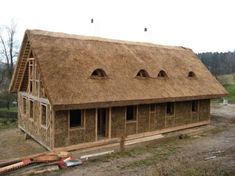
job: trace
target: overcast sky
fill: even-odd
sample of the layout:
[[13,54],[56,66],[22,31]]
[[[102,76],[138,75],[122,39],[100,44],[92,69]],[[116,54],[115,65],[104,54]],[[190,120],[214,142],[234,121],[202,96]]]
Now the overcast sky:
[[[21,41],[25,29],[39,29],[83,35],[94,35],[102,37],[135,41],[144,41],[166,45],[177,45],[192,48],[195,52],[218,51],[235,51],[235,0],[115,0],[52,0],[0,0],[1,9],[0,12],[0,25],[8,24],[13,17],[18,25],[18,37]],[[144,27],[148,27],[148,33],[144,32]],[[92,17],[94,20],[94,24],[89,23]]]

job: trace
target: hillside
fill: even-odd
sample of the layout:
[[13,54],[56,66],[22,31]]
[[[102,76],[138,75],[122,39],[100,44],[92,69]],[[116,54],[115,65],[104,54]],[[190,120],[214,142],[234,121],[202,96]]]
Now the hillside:
[[235,74],[230,74],[226,75],[221,75],[216,77],[217,79],[217,81],[218,79],[220,83],[224,85],[235,85]]
[[205,65],[211,72],[212,74],[216,76],[220,75],[231,74],[235,73],[235,51],[233,52],[227,52],[223,53],[215,52],[198,53],[198,56]]

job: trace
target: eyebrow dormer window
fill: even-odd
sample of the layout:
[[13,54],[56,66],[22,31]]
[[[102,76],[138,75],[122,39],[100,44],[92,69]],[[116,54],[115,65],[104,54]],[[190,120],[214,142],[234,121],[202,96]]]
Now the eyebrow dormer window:
[[188,77],[191,78],[192,78],[196,77],[195,73],[191,71],[188,73]]
[[166,78],[167,76],[166,72],[163,70],[162,70],[158,73],[158,77],[161,78]]
[[102,69],[97,69],[93,71],[91,75],[91,78],[106,78],[107,76],[104,70]]
[[148,78],[149,76],[148,72],[146,70],[142,69],[137,73],[136,77],[141,78]]

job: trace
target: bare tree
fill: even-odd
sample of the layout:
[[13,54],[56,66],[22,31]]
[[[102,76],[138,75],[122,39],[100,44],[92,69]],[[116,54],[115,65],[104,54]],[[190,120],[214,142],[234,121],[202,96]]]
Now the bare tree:
[[6,63],[7,67],[7,75],[9,79],[12,75],[14,67],[14,63],[17,55],[18,53],[18,47],[19,49],[18,41],[16,38],[16,26],[17,26],[14,20],[11,20],[11,24],[8,26],[0,26],[0,59],[2,59],[2,61]]
[[13,74],[14,67],[14,63],[16,59],[16,57],[18,53],[18,47],[19,49],[18,41],[16,38],[16,24],[14,20],[11,20],[11,21],[10,25],[4,25],[0,26],[0,67],[0,99],[7,101],[7,107],[9,110],[10,106],[10,102],[16,99],[16,95],[11,94],[8,92],[8,88],[12,74]]

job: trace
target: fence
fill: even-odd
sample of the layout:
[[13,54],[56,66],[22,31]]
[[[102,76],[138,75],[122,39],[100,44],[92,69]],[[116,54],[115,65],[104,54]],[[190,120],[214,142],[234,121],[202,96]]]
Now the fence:
[[0,111],[0,118],[5,118],[12,119],[16,119],[17,117],[17,112],[10,112]]
[[0,110],[0,118],[16,119],[17,117],[17,112],[15,112],[7,111],[8,108],[14,108],[18,105],[14,102],[10,102],[6,100],[0,99],[0,108],[4,108],[4,110]]

